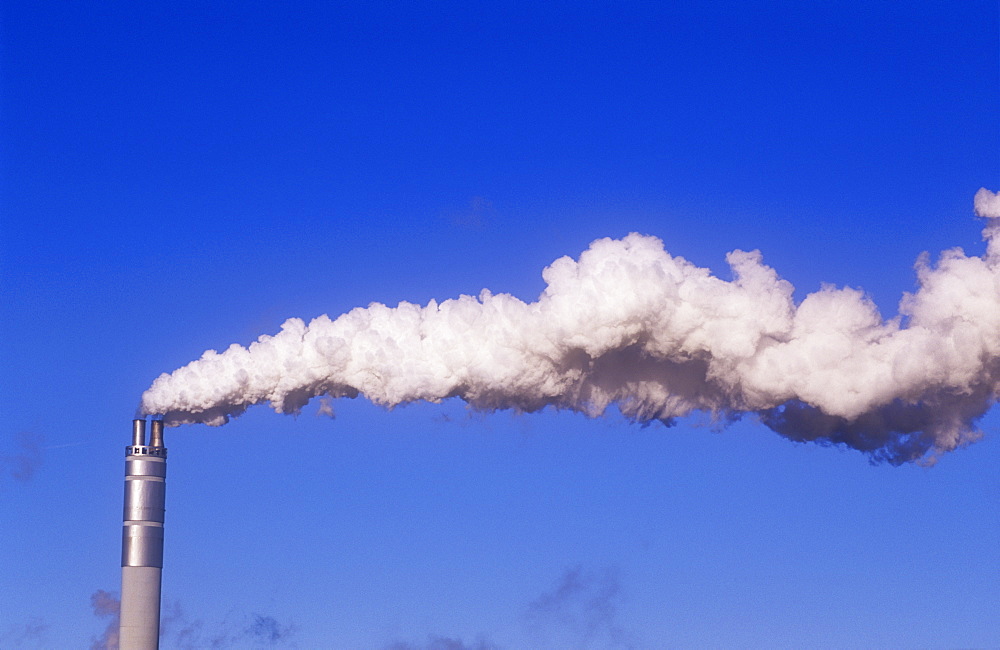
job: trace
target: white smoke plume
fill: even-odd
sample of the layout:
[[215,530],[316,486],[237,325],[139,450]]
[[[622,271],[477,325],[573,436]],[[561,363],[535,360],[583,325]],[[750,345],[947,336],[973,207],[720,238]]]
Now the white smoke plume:
[[638,235],[596,241],[576,260],[563,256],[542,271],[547,287],[537,301],[528,304],[508,294],[483,293],[421,306],[403,302],[394,308],[375,303],[332,319],[324,315],[309,323],[290,318],[275,336],[262,336],[247,348],[235,344],[222,353],[210,350],[189,365],[159,377],[142,396],[141,413],[162,415],[169,426],[190,423],[222,424],[252,405],[268,402],[279,413],[295,413],[315,396],[363,397],[383,406],[460,397],[475,409],[535,411],[550,405],[598,416],[612,405],[635,421],[671,421],[701,411],[723,421],[753,412],[770,428],[793,440],[847,445],[868,453],[875,462],[928,461],[980,437],[973,424],[996,402],[1000,385],[1000,196],[982,188],[975,196],[975,213],[988,220],[983,235],[989,247],[983,257],[967,256],[958,247],[944,252],[933,266],[925,254],[916,262],[919,289],[901,299],[898,317],[884,321],[873,302],[859,290],[826,286],[795,305],[792,286],[763,263],[760,252],[733,251],[726,256],[735,278],[729,282],[666,252],[659,238]]

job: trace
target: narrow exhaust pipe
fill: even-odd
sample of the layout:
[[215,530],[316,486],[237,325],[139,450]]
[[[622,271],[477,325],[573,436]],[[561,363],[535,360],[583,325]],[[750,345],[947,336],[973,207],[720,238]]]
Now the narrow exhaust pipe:
[[159,650],[159,636],[166,467],[167,450],[163,438],[163,421],[157,420],[152,421],[149,445],[145,445],[146,431],[146,420],[137,419],[133,421],[132,444],[126,448],[122,546],[122,579],[119,642],[120,650]]
[[162,448],[165,452],[165,447],[163,437],[164,426],[162,420],[153,420],[151,424],[150,447],[155,448]]
[[145,420],[139,419],[135,419],[133,422],[133,433],[132,446],[145,446]]

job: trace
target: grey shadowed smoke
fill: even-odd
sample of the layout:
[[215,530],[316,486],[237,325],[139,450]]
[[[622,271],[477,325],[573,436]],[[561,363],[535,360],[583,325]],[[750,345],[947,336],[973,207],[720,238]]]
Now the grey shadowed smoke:
[[0,648],[39,649],[46,649],[52,647],[46,640],[45,635],[50,626],[38,617],[33,617],[25,623],[20,625],[12,625],[6,628],[0,635]]
[[[635,647],[631,637],[617,621],[617,610],[621,595],[621,586],[616,569],[598,572],[585,569],[578,565],[569,568],[558,579],[553,587],[531,601],[525,609],[524,617],[534,641],[533,647],[555,648],[559,647],[625,649]],[[418,643],[399,641],[386,646],[382,650],[499,650],[503,647],[491,641],[484,635],[467,644],[461,637],[434,635],[428,635],[426,643]]]
[[471,643],[466,643],[460,638],[429,635],[426,644],[417,644],[405,642],[396,642],[385,647],[384,650],[500,650],[500,647],[486,640],[481,639]]
[[42,449],[43,439],[41,435],[22,432],[17,435],[16,440],[17,451],[11,454],[0,454],[0,467],[4,473],[19,481],[27,481],[32,478],[42,462],[43,456]]
[[526,615],[536,633],[546,638],[555,635],[573,647],[588,648],[633,648],[631,637],[617,621],[617,610],[621,595],[621,586],[616,569],[609,569],[600,573],[588,570],[578,565],[566,570],[552,589],[544,593],[529,604]]
[[281,624],[274,617],[253,613],[248,616],[229,613],[222,622],[208,623],[202,619],[192,619],[186,616],[178,600],[164,603],[161,621],[161,637],[165,646],[181,650],[209,648],[215,649],[281,647],[294,647],[293,637],[295,632],[294,625]]
[[825,286],[795,304],[792,286],[764,263],[760,251],[733,251],[726,256],[734,278],[728,281],[667,252],[658,238],[634,233],[620,240],[598,239],[576,259],[561,257],[543,271],[547,287],[535,303],[488,291],[422,306],[402,302],[395,308],[375,303],[332,319],[324,315],[307,324],[293,317],[273,336],[263,336],[246,348],[234,344],[222,353],[209,350],[200,359],[157,379],[141,398],[140,413],[162,414],[168,426],[198,422],[218,426],[256,404],[268,403],[279,413],[296,413],[314,397],[364,397],[381,406],[459,398],[481,412],[502,409],[530,412],[552,406],[598,416],[614,405],[631,421],[673,423],[676,418],[702,412],[723,423],[749,414],[791,440],[843,445],[865,452],[876,463],[934,462],[939,456],[982,437],[974,424],[996,403],[1000,389],[1000,196],[982,188],[974,198],[975,213],[987,221],[982,235],[988,246],[983,257],[969,256],[957,248],[943,252],[935,265],[926,254],[916,261],[919,290],[901,297],[898,316],[885,320],[862,290]]
[[[201,619],[192,620],[186,617],[178,601],[164,603],[160,630],[161,646],[180,650],[208,648],[218,649],[239,648],[287,647],[294,633],[294,626],[280,624],[274,617],[255,614],[248,616],[229,616],[221,623],[207,624]],[[120,601],[115,595],[104,590],[97,590],[91,597],[91,605],[96,616],[109,619],[103,634],[90,645],[91,650],[119,650],[119,623]]]
[[106,627],[101,636],[93,641],[90,646],[91,650],[117,650],[119,646],[119,628],[120,600],[111,593],[103,590],[99,590],[91,595],[91,603],[95,616],[109,619]]

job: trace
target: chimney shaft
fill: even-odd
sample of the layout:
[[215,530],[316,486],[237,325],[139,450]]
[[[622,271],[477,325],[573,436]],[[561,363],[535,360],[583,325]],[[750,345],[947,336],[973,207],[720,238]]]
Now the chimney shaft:
[[133,420],[133,444],[126,448],[126,456],[122,546],[122,576],[120,633],[119,638],[120,650],[159,650],[160,595],[162,567],[166,464],[167,451],[164,445],[162,421],[153,420],[149,447],[145,443],[145,420]]

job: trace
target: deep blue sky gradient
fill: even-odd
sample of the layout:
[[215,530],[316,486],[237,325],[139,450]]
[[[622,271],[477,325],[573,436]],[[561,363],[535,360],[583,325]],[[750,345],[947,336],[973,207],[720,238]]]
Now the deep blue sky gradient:
[[[541,268],[563,255],[577,256],[593,239],[636,231],[662,237],[668,250],[727,277],[726,251],[757,248],[802,297],[826,282],[864,288],[889,318],[903,292],[914,289],[913,262],[920,253],[961,246],[974,255],[984,250],[970,204],[977,188],[1000,189],[1000,22],[997,2],[704,2],[685,9],[662,3],[294,3],[66,3],[13,1],[0,13],[0,415],[0,647],[86,647],[105,625],[89,609],[92,592],[118,589],[123,450],[140,393],[158,376],[213,350],[275,332],[286,318],[338,314],[373,301],[426,303],[488,288],[531,301],[542,289]],[[933,468],[872,466],[860,452],[790,443],[748,418],[720,431],[695,419],[671,428],[634,426],[616,415],[468,413],[461,403],[383,409],[347,400],[334,403],[336,419],[318,417],[315,403],[293,418],[260,407],[220,429],[196,426],[170,430],[164,601],[184,612],[168,631],[166,648],[224,638],[235,647],[267,639],[252,632],[253,616],[271,617],[285,634],[276,647],[382,648],[399,641],[425,648],[437,637],[510,648],[717,647],[979,647],[1000,645],[999,415],[985,417],[983,441],[946,456]],[[33,476],[14,476],[17,457],[27,453]]]

